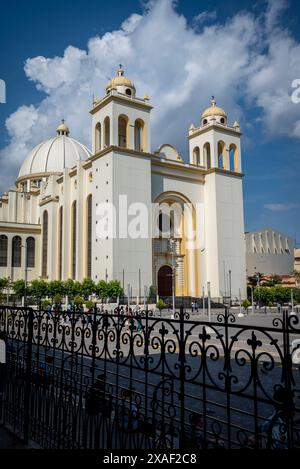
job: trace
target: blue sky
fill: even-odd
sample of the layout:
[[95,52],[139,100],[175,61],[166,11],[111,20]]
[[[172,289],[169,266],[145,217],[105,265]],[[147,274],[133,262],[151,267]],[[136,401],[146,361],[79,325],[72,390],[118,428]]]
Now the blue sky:
[[151,2],[126,1],[102,2],[93,0],[81,1],[19,1],[1,2],[0,41],[1,45],[0,76],[7,83],[7,103],[0,105],[0,186],[1,192],[11,186],[26,152],[43,139],[52,136],[60,118],[64,117],[71,128],[72,136],[90,146],[90,117],[88,113],[93,93],[99,96],[103,94],[107,79],[113,75],[119,63],[123,63],[127,74],[135,83],[139,94],[149,93],[154,107],[152,118],[153,148],[164,142],[175,144],[184,158],[187,158],[187,130],[191,122],[198,126],[200,113],[209,103],[210,95],[215,94],[218,104],[226,109],[230,121],[239,120],[243,134],[243,153],[245,216],[245,229],[249,230],[272,226],[300,240],[300,194],[299,185],[300,163],[299,147],[300,139],[300,104],[291,103],[292,81],[300,77],[300,4],[297,0],[247,1],[183,1],[159,0]]

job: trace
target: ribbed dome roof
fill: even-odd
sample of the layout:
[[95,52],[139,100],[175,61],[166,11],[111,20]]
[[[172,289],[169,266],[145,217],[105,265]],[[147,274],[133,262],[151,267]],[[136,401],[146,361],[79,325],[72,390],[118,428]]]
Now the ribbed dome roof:
[[83,145],[74,139],[65,134],[60,134],[41,143],[34,147],[32,151],[26,157],[19,171],[18,179],[35,174],[52,173],[61,173],[66,168],[72,168],[80,161],[85,160],[91,156],[90,151]]

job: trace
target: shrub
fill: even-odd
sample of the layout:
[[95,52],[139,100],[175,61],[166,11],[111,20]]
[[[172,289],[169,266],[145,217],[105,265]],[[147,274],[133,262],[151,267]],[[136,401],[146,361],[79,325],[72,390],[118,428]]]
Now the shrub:
[[41,303],[42,309],[47,309],[50,304],[51,306],[51,302],[48,300],[43,300]]
[[247,311],[248,308],[251,304],[249,300],[248,299],[244,299],[242,303],[243,308]]
[[86,308],[90,311],[94,309],[94,307],[95,303],[92,301],[86,301],[85,304]]
[[161,299],[160,298],[156,304],[156,308],[161,312],[165,307],[166,309],[166,305],[165,302]]
[[150,301],[156,298],[156,290],[155,286],[151,285],[149,288],[148,299],[148,301]]
[[74,304],[77,306],[82,305],[84,303],[84,299],[79,295],[76,295],[74,298]]
[[53,299],[53,300],[56,305],[60,305],[62,301],[62,296],[60,294],[56,294]]

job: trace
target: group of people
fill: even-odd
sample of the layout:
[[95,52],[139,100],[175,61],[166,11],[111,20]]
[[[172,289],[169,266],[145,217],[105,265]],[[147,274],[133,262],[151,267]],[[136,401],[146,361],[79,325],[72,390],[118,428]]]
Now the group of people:
[[196,302],[191,302],[191,312],[198,312],[199,308],[198,303]]

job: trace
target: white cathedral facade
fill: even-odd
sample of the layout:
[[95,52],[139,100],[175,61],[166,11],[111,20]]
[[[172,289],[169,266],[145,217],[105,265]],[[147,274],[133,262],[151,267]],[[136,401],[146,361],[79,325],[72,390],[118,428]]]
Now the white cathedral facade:
[[[37,145],[28,155],[22,165],[14,187],[2,195],[0,202],[0,277],[8,277],[13,280],[24,278],[26,272],[27,279],[65,280],[69,278],[80,280],[89,277],[95,280],[119,280],[126,290],[130,283],[133,296],[143,294],[145,286],[155,285],[160,295],[171,295],[173,274],[175,278],[176,295],[201,297],[209,282],[212,297],[221,297],[231,292],[232,296],[245,295],[246,283],[241,153],[240,139],[241,135],[238,123],[229,124],[224,110],[218,107],[213,98],[210,107],[202,113],[199,127],[191,125],[188,132],[189,150],[189,163],[185,162],[171,144],[161,145],[157,151],[152,152],[150,119],[151,107],[148,96],[137,98],[134,84],[124,74],[122,67],[108,84],[103,99],[94,99],[92,110],[92,152],[70,136],[68,126],[63,122],[57,129],[57,135]],[[130,223],[130,206],[138,204],[151,209],[152,205],[168,207],[189,205],[192,215],[190,224],[185,223],[185,211],[181,213],[176,231],[172,226],[172,211],[168,214],[158,211],[158,230],[146,236],[127,236],[126,228],[119,226],[116,235],[99,236],[97,224],[103,221],[98,208],[109,204],[115,207],[117,214],[124,214]],[[189,229],[194,232],[195,243],[191,247]],[[170,228],[168,236],[163,236],[164,224]]]

